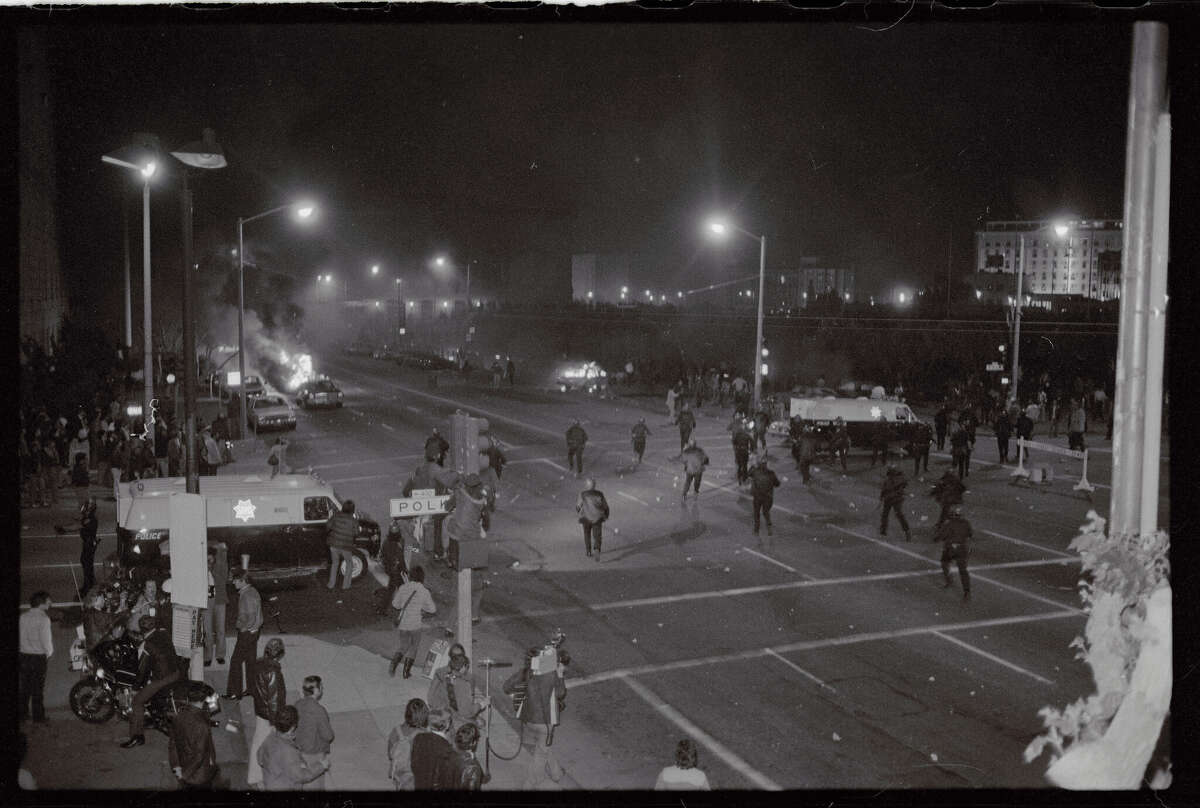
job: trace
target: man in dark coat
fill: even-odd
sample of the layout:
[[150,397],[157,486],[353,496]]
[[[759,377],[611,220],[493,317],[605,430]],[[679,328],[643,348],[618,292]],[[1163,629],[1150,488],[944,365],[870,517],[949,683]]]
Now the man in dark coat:
[[[432,445],[427,441],[425,449],[425,460],[414,471],[403,487],[402,496],[411,498],[413,490],[434,490],[436,495],[440,496],[451,492],[443,478],[450,472],[444,472],[437,462],[439,449],[437,445]],[[443,532],[444,513],[429,517],[433,528],[432,548],[431,548],[427,532],[422,535],[422,551],[428,552],[432,549],[435,560],[444,557]]]
[[641,417],[631,430],[633,450],[636,456],[636,464],[640,466],[645,449],[647,436],[651,434],[645,423],[645,418]]
[[748,464],[750,452],[752,447],[752,437],[741,420],[734,418],[732,442],[737,470],[737,485],[743,485],[749,478]]
[[792,453],[796,463],[796,468],[801,472],[803,484],[807,485],[810,481],[810,469],[816,453],[816,443],[812,428],[807,426],[799,429],[793,441]]
[[843,472],[847,470],[846,460],[850,446],[850,441],[847,428],[843,419],[839,416],[835,420],[833,435],[830,440],[830,448],[835,458],[839,458]]
[[886,465],[888,460],[889,427],[884,416],[881,414],[873,425],[871,433],[871,444],[872,450],[871,467],[875,466],[877,459]]
[[949,413],[947,405],[944,401],[937,411],[934,417],[934,421],[936,436],[936,444],[939,452],[944,450],[944,444],[949,422]]
[[968,433],[957,421],[953,426],[950,438],[952,460],[957,470],[960,480],[969,475],[969,469],[971,446]]
[[754,535],[759,535],[760,523],[760,515],[766,523],[768,537],[774,534],[770,516],[770,511],[773,504],[774,489],[780,486],[780,481],[775,472],[768,467],[765,454],[749,473],[753,503]]
[[911,541],[911,533],[902,509],[907,481],[902,472],[893,465],[889,465],[886,472],[881,489],[881,499],[882,509],[879,534],[886,537],[889,512],[893,509],[906,537],[906,541]]
[[962,497],[965,487],[960,478],[956,476],[951,470],[947,470],[932,488],[930,494],[941,504],[941,511],[935,527],[939,527],[947,517],[951,506],[962,503]]
[[97,535],[98,531],[97,505],[95,496],[89,496],[85,502],[81,505],[79,518],[80,524],[81,551],[80,562],[83,574],[83,584],[80,591],[81,601],[95,583],[94,571],[95,561],[95,555],[99,540]]
[[449,444],[441,434],[436,426],[425,442],[424,451],[426,458],[431,459],[439,466],[444,466],[444,462],[445,456],[450,447]]
[[941,558],[941,563],[944,579],[944,587],[952,587],[952,580],[950,576],[950,561],[956,562],[963,591],[963,602],[970,601],[970,580],[967,565],[970,550],[969,541],[973,535],[970,523],[961,514],[961,505],[951,505],[946,519],[936,531],[935,540],[943,542],[943,552]]
[[172,722],[168,744],[169,762],[182,790],[205,790],[213,788],[219,770],[216,762],[215,751],[208,715],[204,708],[204,692],[197,688],[190,691],[187,704],[181,707]]
[[933,440],[933,431],[926,423],[918,422],[910,427],[909,438],[906,444],[906,451],[914,458],[914,478],[918,478],[924,464],[924,471],[928,472],[928,463],[931,444]]
[[[1034,425],[1033,421],[1026,412],[1022,410],[1017,420],[1016,429],[1017,437],[1028,441],[1032,440]],[[1028,460],[1028,449],[1025,449],[1023,455],[1019,460],[1020,463]]]
[[680,447],[681,454],[686,447],[696,423],[695,417],[688,404],[684,402],[678,417],[678,425],[680,437]]
[[[580,493],[576,508],[583,530],[586,553],[587,557],[598,557],[601,551],[602,531],[602,524],[609,516],[609,506],[603,493],[595,488],[595,480],[589,478],[586,482],[584,490]],[[595,556],[593,556],[593,543],[595,548]]]
[[142,615],[137,626],[143,634],[142,650],[139,659],[139,680],[150,679],[132,698],[130,716],[130,737],[120,745],[124,748],[132,748],[146,743],[143,731],[145,705],[155,694],[177,681],[181,675],[178,658],[167,631],[159,626],[157,619],[150,615]]
[[447,787],[453,764],[454,749],[447,737],[451,728],[452,719],[450,711],[446,709],[434,709],[429,711],[428,731],[417,733],[413,738],[411,746],[411,769],[413,776],[413,785],[415,790],[441,790]]
[[583,451],[588,438],[587,434],[577,418],[566,432],[568,471],[574,470],[577,479],[582,475],[582,463]]
[[1007,411],[1003,409],[1001,409],[994,421],[993,426],[997,442],[999,461],[1002,465],[1008,462],[1009,444],[1012,427]]

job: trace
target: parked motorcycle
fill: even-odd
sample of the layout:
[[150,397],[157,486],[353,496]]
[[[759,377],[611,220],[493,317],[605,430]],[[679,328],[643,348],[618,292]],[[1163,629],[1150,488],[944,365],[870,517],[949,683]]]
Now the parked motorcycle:
[[[117,638],[105,638],[87,652],[81,680],[72,687],[68,698],[72,713],[87,723],[103,724],[117,714],[123,719],[129,719],[132,700],[138,689],[138,640],[127,634]],[[220,710],[219,699],[215,690],[205,682],[182,679],[156,693],[146,705],[146,725],[167,733],[178,710],[196,695],[202,696],[209,719],[213,726],[219,724],[212,719]]]

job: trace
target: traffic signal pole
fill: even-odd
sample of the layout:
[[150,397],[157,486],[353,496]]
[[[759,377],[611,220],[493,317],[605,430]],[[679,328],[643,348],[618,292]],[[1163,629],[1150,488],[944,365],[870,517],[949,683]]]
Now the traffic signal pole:
[[[460,476],[460,480],[468,474],[478,474],[479,468],[480,432],[488,429],[488,422],[484,419],[475,418],[465,414],[460,410],[451,415],[450,440],[453,466]],[[456,636],[468,655],[472,656],[472,622],[473,618],[472,601],[472,569],[469,563],[464,563],[465,554],[461,545],[466,537],[449,536],[447,541],[457,541],[459,545],[457,583],[457,624],[455,628]],[[481,537],[477,535],[466,541],[479,541]]]

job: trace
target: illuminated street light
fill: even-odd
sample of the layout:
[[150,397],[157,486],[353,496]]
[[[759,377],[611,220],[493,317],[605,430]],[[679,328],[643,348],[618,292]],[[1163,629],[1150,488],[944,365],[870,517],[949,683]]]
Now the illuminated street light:
[[[728,230],[735,230],[745,236],[758,241],[760,246],[759,287],[757,314],[756,343],[756,359],[763,346],[763,327],[764,323],[763,298],[765,279],[765,261],[766,239],[765,235],[757,236],[736,225],[732,225],[720,218],[714,218],[709,221],[709,230],[714,234],[722,238]],[[756,370],[754,388],[753,406],[757,408],[761,402],[762,379],[765,374],[765,365],[761,366],[756,362],[755,366]]]
[[[1019,265],[1017,269],[1016,307],[1014,316],[1013,341],[1014,348],[1012,370],[1012,383],[1008,399],[1010,403],[1018,403],[1020,340],[1021,306],[1023,276],[1026,272],[1025,253],[1026,233],[1020,233]],[[1067,223],[1057,222],[1050,225],[1058,238],[1066,237],[1070,232],[1070,227]],[[1035,230],[1035,234],[1046,229],[1046,225]],[[1009,304],[1012,305],[1012,298],[1009,296]]]
[[439,256],[435,258],[435,264],[439,267],[445,266],[446,260],[444,256]]
[[628,293],[628,287],[626,286],[622,286],[620,291],[621,291],[622,296],[623,295]]
[[378,275],[379,271],[380,268],[378,264],[372,265],[370,274],[374,275]]
[[976,289],[975,292],[976,300],[981,299],[982,295],[982,290]]
[[902,292],[898,295],[899,302],[903,304],[904,303],[906,302],[906,294]]
[[588,291],[586,296],[587,296],[588,299],[592,299],[593,297],[593,293],[592,291]]

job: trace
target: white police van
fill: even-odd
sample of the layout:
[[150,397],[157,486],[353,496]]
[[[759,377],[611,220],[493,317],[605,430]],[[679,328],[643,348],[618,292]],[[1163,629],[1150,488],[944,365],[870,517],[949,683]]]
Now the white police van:
[[[259,580],[297,579],[328,568],[329,558],[326,542],[326,523],[330,516],[341,509],[342,499],[329,484],[314,475],[290,474],[268,479],[257,475],[239,476],[200,476],[199,493],[205,503],[208,542],[225,542],[231,565],[240,565],[242,555],[249,555],[249,571]],[[122,564],[131,567],[153,566],[169,570],[169,495],[186,492],[185,477],[149,479],[114,485],[117,501],[117,555]],[[379,524],[362,512],[355,514],[358,528],[350,573],[352,578],[360,577],[368,568],[368,558],[378,557],[381,542]]]

